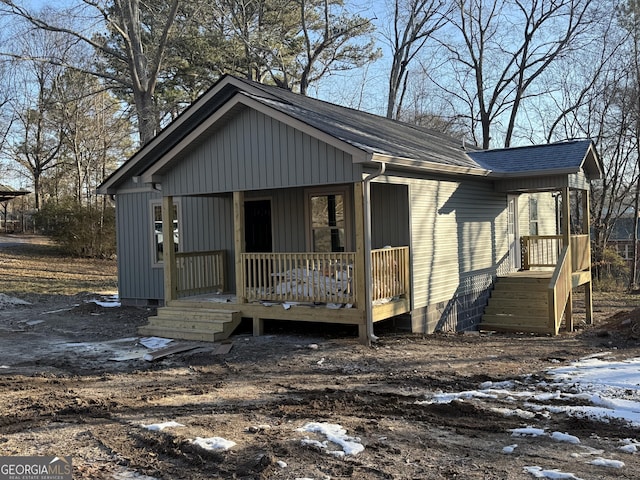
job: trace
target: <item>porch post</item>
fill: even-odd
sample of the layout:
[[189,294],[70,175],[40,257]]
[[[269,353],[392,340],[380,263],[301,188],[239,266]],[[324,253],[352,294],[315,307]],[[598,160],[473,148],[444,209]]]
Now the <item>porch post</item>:
[[173,196],[164,196],[162,202],[162,227],[163,237],[164,289],[165,305],[172,300],[177,299],[177,274],[173,225],[174,220],[173,215]]
[[583,234],[589,235],[589,240],[587,243],[587,248],[589,249],[589,253],[588,257],[589,261],[588,269],[589,273],[589,281],[584,285],[585,305],[585,320],[586,324],[591,325],[593,324],[593,311],[592,288],[591,265],[590,234],[590,190],[584,190],[582,197],[583,219]]
[[235,260],[236,295],[237,303],[246,303],[246,299],[244,296],[244,270],[242,260],[242,254],[244,250],[245,227],[244,223],[244,192],[236,190],[233,194],[234,242]]
[[[563,215],[562,221],[563,225],[563,243],[570,251],[571,245],[571,235],[570,228],[571,224],[570,219],[570,191],[569,187],[564,187],[562,193],[563,199],[563,203],[562,207]],[[565,309],[565,326],[567,331],[573,331],[572,304],[572,290],[570,286],[567,302]]]
[[[355,296],[357,308],[361,311],[365,305],[366,297],[365,282],[366,284],[365,265],[364,224],[363,189],[363,182],[355,182],[354,187],[355,233],[355,239],[356,253],[354,266],[355,286]],[[367,335],[367,331],[366,318],[364,318],[365,323],[358,324],[359,340],[364,343],[368,342]]]

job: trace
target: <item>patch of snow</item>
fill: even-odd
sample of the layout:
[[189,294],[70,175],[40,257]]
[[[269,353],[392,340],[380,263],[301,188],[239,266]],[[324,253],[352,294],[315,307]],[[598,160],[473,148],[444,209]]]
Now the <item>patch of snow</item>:
[[566,473],[555,469],[553,470],[546,470],[538,466],[525,466],[524,471],[531,474],[537,478],[561,479],[584,480],[571,473]]
[[[355,455],[364,451],[364,446],[360,442],[359,438],[346,435],[346,430],[341,426],[337,424],[312,422],[309,422],[297,430],[303,432],[318,433],[324,435],[329,442],[339,445],[343,449],[340,451],[328,451],[328,453],[339,456],[346,455]],[[302,442],[308,444],[312,444],[321,448],[327,448],[327,442],[320,442],[312,440],[307,437]]]
[[619,449],[626,453],[636,453],[640,447],[640,442],[634,439],[628,438],[620,441],[623,443],[623,446],[619,447]]
[[112,473],[111,476],[114,480],[160,480],[156,477],[152,477],[140,474],[132,470],[127,469],[123,467],[118,467],[118,471]]
[[543,429],[533,427],[529,426],[530,427],[519,428],[508,430],[512,432],[512,436],[533,436],[533,437],[546,435],[545,430]]
[[146,425],[140,425],[144,428],[153,431],[161,431],[165,429],[165,428],[180,427],[184,427],[185,425],[179,423],[174,421],[168,421],[170,422],[166,422]]
[[93,299],[88,302],[92,302],[95,303],[100,306],[106,308],[116,308],[121,306],[121,302],[117,301],[102,301],[95,299]]
[[144,346],[152,350],[154,350],[166,347],[169,343],[174,340],[160,337],[144,337],[139,339],[139,343]]
[[213,437],[205,438],[197,437],[190,443],[192,443],[206,450],[213,451],[225,451],[231,448],[237,444],[232,441],[225,439],[221,437]]
[[558,432],[554,432],[550,434],[550,437],[554,440],[561,442],[565,442],[575,444],[579,444],[580,442],[579,438],[572,435],[565,433]]
[[519,447],[518,446],[518,444],[514,444],[507,446],[503,447],[502,452],[506,454],[510,454],[514,452],[515,448]]
[[0,293],[0,308],[5,308],[9,306],[24,305],[30,305],[31,303],[27,301],[20,299],[16,297],[9,296],[3,293]]
[[612,468],[622,468],[625,466],[624,462],[616,460],[601,458],[603,457],[599,457],[589,462],[591,465],[607,467]]

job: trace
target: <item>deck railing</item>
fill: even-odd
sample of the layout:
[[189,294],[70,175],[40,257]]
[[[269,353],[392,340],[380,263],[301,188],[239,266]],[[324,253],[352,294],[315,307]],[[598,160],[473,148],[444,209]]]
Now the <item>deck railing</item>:
[[572,282],[571,276],[572,272],[572,260],[571,249],[565,247],[561,252],[557,266],[549,284],[549,316],[550,328],[553,334],[558,334],[560,324],[571,292]]
[[372,250],[372,272],[373,282],[372,301],[377,301],[388,298],[398,297],[407,293],[409,286],[409,247],[393,247],[387,248]]
[[571,244],[572,271],[575,272],[586,270],[590,267],[591,258],[590,247],[590,239],[589,235],[572,235],[570,240]]
[[528,270],[532,267],[555,267],[563,247],[563,237],[556,235],[549,235],[545,236],[522,236],[520,240],[521,242],[522,266],[523,270]]
[[245,291],[243,296],[249,301],[304,302],[340,303],[355,303],[354,284],[354,269],[355,253],[347,252],[313,253],[242,253],[242,263],[245,268]]
[[[564,247],[563,236],[550,235],[546,236],[521,236],[522,268],[527,271],[532,267],[556,267],[559,261],[560,254]],[[590,265],[590,240],[589,235],[571,235],[570,239],[572,264],[572,271],[576,272],[588,269]]]
[[[242,262],[244,269],[244,291],[242,295],[249,301],[259,301],[352,304],[357,306],[356,289],[356,282],[365,280],[356,277],[354,265],[357,255],[353,252],[304,252],[302,253],[242,253]],[[407,294],[409,290],[409,247],[395,247],[372,250],[372,268],[373,284],[372,301],[397,297]]]
[[216,251],[188,252],[178,252],[175,254],[176,260],[177,297],[184,297],[225,290],[225,250],[218,250]]

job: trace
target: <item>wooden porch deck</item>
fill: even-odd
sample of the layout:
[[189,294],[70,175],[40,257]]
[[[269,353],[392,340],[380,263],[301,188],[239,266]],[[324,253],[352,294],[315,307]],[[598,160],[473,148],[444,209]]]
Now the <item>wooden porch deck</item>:
[[[176,259],[176,298],[168,299],[155,317],[150,317],[149,324],[140,329],[141,334],[194,340],[213,341],[227,338],[240,323],[242,318],[252,319],[254,335],[263,334],[265,320],[282,320],[350,324],[357,325],[360,339],[366,338],[366,311],[364,299],[364,277],[354,253],[275,253],[243,254],[240,271],[243,277],[236,285],[241,295],[210,293],[214,291],[224,291],[224,251],[179,254]],[[408,246],[372,250],[373,291],[371,295],[373,323],[410,311],[410,295]]]

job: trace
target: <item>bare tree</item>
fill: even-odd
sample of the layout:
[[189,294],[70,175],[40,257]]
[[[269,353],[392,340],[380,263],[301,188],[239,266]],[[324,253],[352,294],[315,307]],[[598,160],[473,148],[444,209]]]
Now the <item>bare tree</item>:
[[387,118],[399,118],[402,110],[403,101],[407,88],[409,66],[435,32],[441,28],[446,22],[446,16],[450,14],[453,4],[444,0],[394,0],[393,21],[390,32],[386,37],[392,51],[392,62],[390,72],[386,114]]
[[430,77],[450,95],[454,96],[467,105],[468,114],[475,141],[487,149],[491,145],[492,131],[498,122],[504,127],[504,147],[510,147],[522,104],[528,97],[545,93],[535,91],[532,87],[539,78],[556,60],[581,47],[579,41],[592,24],[592,0],[559,0],[551,2],[543,0],[457,0],[455,9],[449,18],[455,35],[462,39],[461,43],[442,41],[441,45],[447,50],[454,65],[456,88],[434,77]]
[[42,205],[43,181],[46,172],[55,167],[61,146],[61,125],[52,120],[51,112],[56,108],[52,88],[64,69],[50,63],[40,61],[37,59],[54,56],[64,60],[72,50],[72,46],[59,34],[36,29],[32,34],[18,38],[20,55],[25,58],[33,58],[28,63],[21,62],[13,87],[21,92],[11,103],[15,118],[13,134],[11,136],[9,150],[11,158],[30,179],[33,184],[35,200],[35,208],[39,209]]
[[[170,32],[177,15],[179,0],[171,0],[167,2],[142,2],[138,0],[82,0],[86,10],[94,16],[96,21],[103,22],[111,35],[93,35],[93,29],[87,33],[81,28],[74,29],[60,20],[52,21],[13,0],[0,0],[0,4],[4,5],[3,13],[17,16],[24,19],[37,28],[66,35],[93,48],[106,58],[111,65],[119,65],[123,68],[92,69],[87,72],[112,82],[132,93],[137,115],[140,140],[143,144],[149,141],[154,135],[159,125],[159,116],[154,103],[154,95],[167,46]],[[87,71],[69,62],[63,62],[57,57],[43,57],[39,59],[55,64]],[[77,9],[67,12],[68,16],[73,17]],[[153,29],[148,25],[144,21],[153,22]]]

